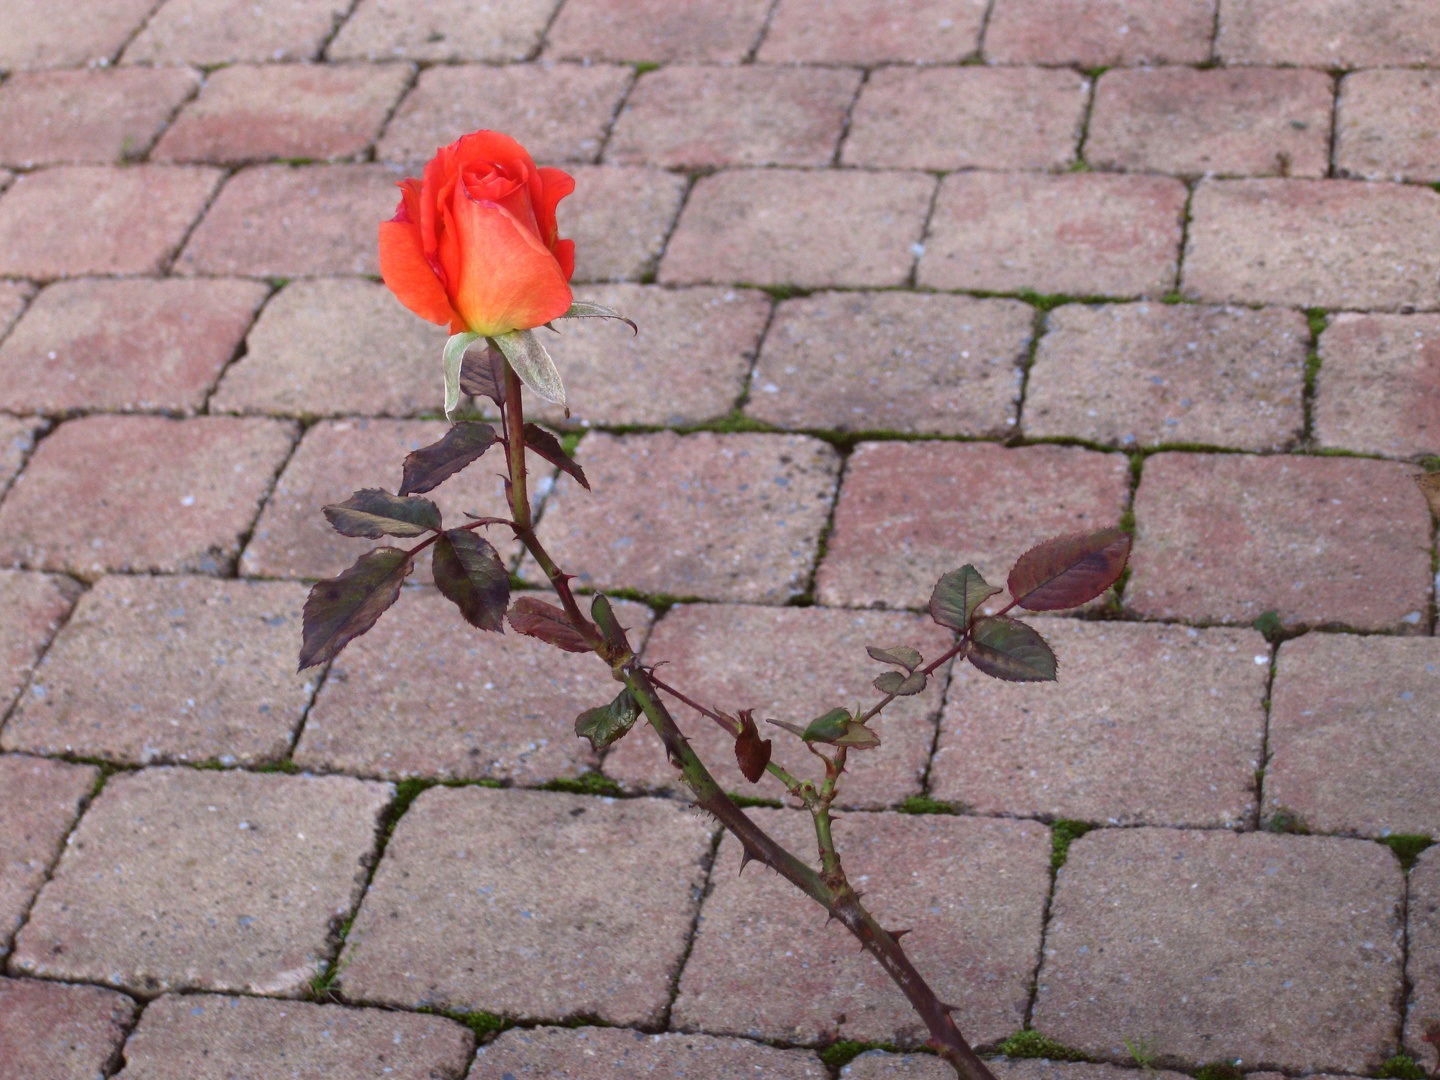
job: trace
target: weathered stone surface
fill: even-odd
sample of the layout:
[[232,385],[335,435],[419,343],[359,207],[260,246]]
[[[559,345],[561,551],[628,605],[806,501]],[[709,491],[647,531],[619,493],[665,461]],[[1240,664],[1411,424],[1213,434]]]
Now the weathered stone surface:
[[918,282],[927,287],[1122,296],[1159,296],[1175,287],[1186,189],[1177,179],[1076,173],[1060,175],[964,172],[948,176],[941,185],[918,270]]
[[[99,777],[98,768],[5,753],[0,756],[0,865],[5,868],[0,880],[0,956],[7,951],[10,941],[59,854],[66,836]],[[4,990],[0,989],[0,1046],[15,1046],[4,1037],[7,1009]]]
[[[36,289],[27,282],[21,281],[0,281],[0,341],[24,311]],[[0,183],[0,190],[3,190],[3,183]]]
[[360,156],[373,141],[415,72],[409,65],[261,65],[239,64],[210,73],[197,100],[187,106],[163,137],[152,155],[157,160],[233,162],[277,158],[339,159]]
[[14,73],[0,89],[0,162],[27,168],[52,163],[107,163],[143,157],[175,111],[197,88],[201,77],[189,68],[129,68],[23,72]]
[[897,66],[877,69],[870,77],[853,111],[843,154],[844,163],[864,166],[945,170],[973,167],[1004,169],[1057,169],[1074,161],[1091,82],[1076,72],[1062,69],[966,67],[913,68]]
[[811,61],[867,64],[888,61],[915,62],[953,62],[975,54],[987,6],[980,0],[780,0],[758,55],[762,61]]
[[1434,1053],[1433,1044],[1423,1042],[1428,1025],[1440,1017],[1440,847],[1431,847],[1420,855],[1409,875],[1408,894],[1408,958],[1407,975],[1412,989],[1404,1032],[1404,1048],[1418,1060],[1428,1063]]
[[0,569],[0,606],[8,615],[0,624],[0,713],[7,709],[23,687],[40,656],[69,612],[78,589],[73,583],[62,577]]
[[1178,66],[1111,70],[1100,77],[1087,131],[1084,156],[1096,168],[1189,175],[1238,175],[1322,177],[1328,173],[1333,84],[1326,72],[1246,68],[1197,70]]
[[[565,653],[508,628],[502,636],[465,625],[455,608],[434,589],[408,589],[370,632],[348,645],[331,667],[326,683],[308,717],[294,757],[301,766],[397,779],[420,777],[503,780],[529,785],[578,776],[599,764],[588,743],[574,734],[574,719],[583,711],[612,700],[618,689],[605,664],[593,655]],[[652,615],[644,606],[615,600],[613,607],[636,647],[643,643]],[[630,738],[648,738],[643,731]]]
[[143,31],[125,48],[124,63],[189,64],[212,66],[242,61],[269,62],[316,59],[325,42],[351,9],[344,0],[168,0],[148,20]]
[[43,430],[44,422],[33,418],[19,418],[0,416],[0,490],[8,488],[34,448],[37,435]]
[[[697,604],[674,607],[654,630],[644,652],[647,663],[664,663],[657,676],[699,703],[735,715],[739,709],[754,709],[762,738],[772,739],[774,758],[796,777],[823,781],[824,767],[787,733],[764,722],[772,717],[803,725],[833,708],[872,704],[881,697],[869,684],[885,667],[866,657],[866,645],[911,644],[932,660],[951,646],[954,637],[928,619],[906,613],[858,612],[821,609]],[[921,791],[949,666],[945,666],[922,694],[899,698],[871,725],[883,742],[878,749],[854,755],[841,787],[839,805],[875,808],[895,804]],[[767,798],[783,798],[783,788],[771,777],[749,785],[735,764],[734,743],[714,722],[671,700],[672,711],[701,757],[726,790]],[[659,741],[648,731],[635,733],[615,746],[605,759],[605,772],[631,789],[685,792]]]
[[1313,408],[1315,437],[1321,445],[1392,456],[1411,456],[1440,450],[1440,316],[1339,313],[1331,317],[1318,345],[1321,362]]
[[346,942],[341,980],[349,998],[412,1008],[423,1005],[459,1011],[484,1011],[520,1019],[559,1019],[583,1014],[610,1024],[656,1023],[665,1011],[672,979],[681,960],[710,849],[710,827],[676,803],[654,800],[606,800],[558,793],[439,787],[420,795],[400,822]]
[[48,652],[0,737],[4,749],[49,754],[66,753],[127,763],[216,760],[224,764],[252,764],[284,757],[314,690],[314,677],[294,673],[305,588],[292,583],[220,581],[210,578],[158,578],[121,576],[102,579],[82,600]]
[[163,271],[220,180],[221,172],[215,168],[136,165],[123,168],[92,166],[61,166],[22,175],[0,201],[0,274],[45,279],[86,274],[154,274]]
[[1082,68],[1140,63],[1197,63],[1209,60],[1217,0],[996,0],[986,28],[984,54],[990,62],[1074,64]]
[[777,309],[752,378],[747,414],[776,425],[799,428],[991,436],[1004,436],[1013,429],[1021,382],[1021,368],[1033,329],[1033,309],[1018,301],[888,291],[823,293],[783,302]]
[[1348,839],[1163,829],[1106,829],[1090,833],[1072,843],[1052,901],[1034,1016],[1035,1029],[1077,1050],[1114,1061],[1132,1061],[1121,1039],[1126,1031],[1144,1031],[1160,1052],[1191,1065],[1219,1058],[1291,1069],[1306,1067],[1358,1073],[1374,1070],[1392,1051],[1401,982],[1403,876],[1393,855],[1380,845]]
[[[1048,888],[1049,830],[1035,822],[962,818],[943,815],[851,814],[835,822],[836,841],[851,881],[866,893],[866,905],[884,925],[913,928],[905,942],[907,953],[941,999],[959,1006],[955,1020],[977,1045],[1000,1040],[1022,1025]],[[840,1038],[917,1045],[925,1039],[925,1027],[879,966],[838,923],[825,924],[820,908],[775,874],[739,875],[740,846],[728,835],[723,839],[695,943],[681,980],[672,1022],[725,1034],[810,1043]],[[793,851],[813,860],[814,830],[804,812],[751,811],[757,822]]]
[[1125,600],[1128,609],[1146,618],[1247,623],[1271,609],[1288,625],[1338,625],[1363,629],[1422,632],[1430,587],[1429,516],[1403,465],[1362,459],[1165,453],[1148,458],[1134,502],[1138,531]]
[[575,282],[638,280],[652,272],[678,215],[688,184],[686,177],[659,169],[600,166],[566,167],[576,181],[576,192],[561,203],[557,211],[561,234],[576,242]]
[[1430,637],[1413,639],[1312,633],[1283,644],[1278,655],[1268,739],[1270,758],[1265,772],[1263,814],[1267,817],[1288,811],[1316,832],[1338,832],[1374,836],[1401,834],[1440,835],[1440,751],[1430,733],[1440,706],[1440,642]]
[[0,564],[65,571],[93,579],[109,571],[222,573],[236,555],[268,487],[291,447],[295,429],[288,423],[258,418],[199,417],[175,421],[164,417],[98,415],[67,422],[44,440],[0,507]]
[[705,1077],[709,1080],[750,1080],[759,1076],[771,1080],[820,1080],[828,1074],[813,1052],[777,1049],[743,1040],[695,1034],[670,1033],[657,1035],[597,1027],[574,1029],[548,1028],[510,1030],[479,1050],[469,1074],[470,1080],[488,1080],[492,1077],[511,1076],[518,1080],[542,1080],[562,1076],[570,1080],[609,1080],[613,1076]]
[[370,1080],[428,1080],[460,1077],[471,1056],[475,1038],[463,1025],[441,1017],[301,1002],[204,995],[165,995],[149,1005],[125,1047],[125,1068],[117,1075],[120,1080],[229,1080],[237,1076],[343,1077]]
[[1440,76],[1433,72],[1388,70],[1358,72],[1348,75],[1341,84],[1336,121],[1336,167],[1340,174],[1362,178],[1432,182],[1440,179],[1440,129],[1433,120],[1440,108]]
[[770,0],[573,0],[564,4],[547,36],[549,55],[572,59],[654,62],[685,61],[738,62],[746,57],[762,34],[771,5]]
[[[650,435],[592,434],[581,445],[577,456],[595,492],[591,495],[566,476],[550,500],[542,528],[546,545],[554,559],[584,587],[637,589],[643,592],[720,600],[781,604],[805,591],[834,494],[839,461],[832,448],[805,436],[699,433],[687,436],[666,432]],[[526,573],[536,573],[527,559]]]
[[1287,64],[1332,68],[1431,65],[1440,60],[1440,10],[1422,0],[1394,0],[1379,4],[1356,0],[1224,0],[1215,51],[1226,63]]
[[237,349],[268,290],[264,284],[238,280],[88,279],[55,283],[40,293],[0,348],[0,409],[57,414],[84,409],[198,411]]
[[7,4],[5,34],[0,40],[0,69],[67,67],[110,63],[154,8],[152,0],[87,0],[60,7],[44,0],[13,0]]
[[1304,425],[1303,399],[1309,331],[1303,314],[1292,310],[1145,304],[1065,305],[1050,312],[1029,373],[1023,420],[1025,432],[1032,437],[1076,437],[1126,448],[1178,443],[1228,446],[1256,450],[1285,450],[1299,441]]
[[1347,181],[1261,179],[1201,182],[1192,200],[1182,290],[1188,298],[1225,302],[1382,309],[1440,307],[1440,194],[1420,187]]
[[659,275],[663,283],[738,282],[809,287],[901,285],[910,274],[935,180],[919,173],[736,169],[699,179],[668,247]]
[[[873,1050],[862,1054],[840,1072],[842,1080],[949,1080],[954,1074],[954,1069],[936,1056],[927,1054],[902,1055]],[[1135,1069],[1102,1064],[1052,1061],[1045,1059],[1009,1059],[1003,1057],[985,1062],[998,1080],[1133,1080]],[[1178,1080],[1186,1074],[1151,1068],[1146,1073],[1154,1080]],[[1252,1078],[1266,1075],[1251,1073]]]
[[201,989],[293,996],[303,992],[331,955],[331,935],[358,903],[375,845],[380,814],[393,796],[392,786],[342,777],[319,777],[162,767],[111,777],[71,838],[52,880],[45,886],[16,942],[11,969],[48,978],[77,978],[151,994],[168,990]]
[[4,1076],[40,1080],[90,1080],[105,1075],[113,1065],[133,1019],[136,1005],[128,996],[98,987],[0,977],[0,1048],[5,1048]]
[[850,458],[824,560],[815,578],[818,601],[835,606],[925,607],[940,575],[970,562],[990,581],[1002,585],[1015,558],[1042,540],[1060,533],[1099,529],[1118,522],[1128,490],[1128,463],[1122,455],[1097,453],[1073,447],[1043,446],[1008,449],[989,443],[881,442],[861,444]]
[[556,0],[430,0],[421,8],[406,0],[365,0],[346,22],[327,50],[328,58],[380,60],[403,58],[436,61],[475,60],[518,60],[528,57],[535,49],[556,6]]

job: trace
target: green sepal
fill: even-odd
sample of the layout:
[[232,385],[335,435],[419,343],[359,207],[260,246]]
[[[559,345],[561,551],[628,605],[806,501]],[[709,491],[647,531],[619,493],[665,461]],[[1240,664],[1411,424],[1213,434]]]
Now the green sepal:
[[443,351],[444,405],[444,412],[447,420],[451,419],[459,404],[460,394],[460,372],[465,352],[481,335],[471,332],[462,332],[449,337]]
[[[493,338],[511,367],[523,383],[543,399],[567,408],[567,400],[562,380],[550,356],[533,331],[527,329],[499,335]],[[457,388],[458,392],[458,370],[457,366]]]

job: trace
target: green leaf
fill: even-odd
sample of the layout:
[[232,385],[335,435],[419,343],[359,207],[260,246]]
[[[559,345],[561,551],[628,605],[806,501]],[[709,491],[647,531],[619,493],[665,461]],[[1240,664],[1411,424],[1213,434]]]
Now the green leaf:
[[843,708],[835,708],[812,721],[804,731],[801,737],[807,741],[833,743],[845,734],[852,718],[849,712]]
[[1057,676],[1057,661],[1047,643],[1032,627],[1004,616],[982,619],[976,622],[967,655],[976,668],[989,675],[1007,681],[1054,681]]
[[959,569],[943,575],[936,584],[930,602],[929,609],[934,621],[943,626],[962,631],[967,627],[977,607],[987,599],[1001,591],[998,587],[989,585],[972,565],[967,564]]
[[573,627],[564,611],[552,605],[531,597],[522,597],[514,602],[507,617],[513,629],[524,635],[535,637],[565,651],[582,653],[593,651],[593,647],[583,634]]
[[510,591],[508,572],[491,544],[470,530],[452,529],[444,533],[435,543],[432,561],[435,583],[441,594],[456,604],[466,621],[483,630],[502,632]]
[[522,382],[541,397],[563,407],[567,405],[565,391],[559,373],[545,348],[533,332],[527,329],[499,335],[493,339]]
[[576,735],[589,740],[594,750],[598,752],[610,746],[624,736],[632,727],[640,715],[639,705],[627,686],[615,699],[605,706],[587,710],[578,716],[574,726]]
[[319,581],[312,588],[303,609],[302,644],[299,659],[299,671],[331,660],[352,640],[368,631],[384,611],[395,602],[412,565],[408,552],[392,547],[380,547],[367,552],[336,578]]
[[613,309],[594,302],[579,300],[573,300],[571,307],[559,318],[605,318],[623,321],[638,335],[638,326],[631,320]]
[[482,456],[498,440],[495,432],[489,424],[465,421],[455,423],[438,442],[411,452],[404,460],[400,495],[429,491]]
[[505,382],[505,361],[499,350],[487,341],[483,349],[469,348],[464,355],[459,372],[459,388],[463,393],[476,397],[488,397],[498,406],[503,406],[505,398],[504,390]]
[[602,594],[596,594],[592,602],[591,613],[592,619],[601,630],[607,642],[612,648],[629,652],[630,648],[625,629],[619,623],[607,598]]
[[924,691],[928,680],[924,673],[918,672],[907,675],[892,671],[883,673],[874,680],[873,684],[877,690],[888,695],[901,696],[911,696]]
[[527,447],[545,460],[557,466],[572,477],[587,491],[591,490],[590,485],[582,469],[565,451],[559,440],[550,432],[532,423],[525,423],[523,430]]
[[416,497],[399,497],[379,489],[361,489],[344,502],[323,507],[323,513],[337,532],[345,536],[377,539],[383,536],[411,537],[442,529],[441,516],[436,504],[427,499]]
[[1119,578],[1125,567],[1131,547],[1131,536],[1121,529],[1113,527],[1086,533],[1069,534],[1045,541],[1021,555],[1008,576],[1009,593],[1019,606],[1032,611],[1060,610],[1077,606],[1097,597]]
[[903,667],[907,672],[911,672],[923,662],[923,658],[919,652],[912,647],[901,645],[889,649],[885,649],[875,646],[867,646],[867,652],[869,656],[879,662]]
[[881,740],[872,730],[860,723],[852,721],[848,726],[846,733],[833,742],[837,746],[858,750],[872,749],[881,746]]
[[460,393],[460,374],[463,358],[466,351],[473,342],[482,336],[472,332],[464,332],[451,336],[447,341],[442,354],[444,385],[444,410],[446,418],[450,419],[459,403]]

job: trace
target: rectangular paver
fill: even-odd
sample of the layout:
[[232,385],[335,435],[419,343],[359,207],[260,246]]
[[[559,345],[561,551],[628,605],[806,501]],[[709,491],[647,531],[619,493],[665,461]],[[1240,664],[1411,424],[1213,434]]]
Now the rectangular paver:
[[65,577],[4,569],[0,574],[0,608],[6,612],[6,618],[0,624],[0,711],[7,710],[21,690],[56,631],[69,614],[79,588]]
[[1378,70],[1350,73],[1342,82],[1337,107],[1335,159],[1338,173],[1359,178],[1431,182],[1440,180],[1440,131],[1434,119],[1440,110],[1440,75],[1425,71]]
[[[5,872],[0,878],[0,955],[4,954],[36,895],[61,852],[66,837],[89,796],[100,774],[95,766],[71,764],[22,755],[0,754],[0,863]],[[8,1010],[0,1003],[0,1018]],[[0,1033],[7,1022],[0,1019]],[[8,1045],[0,1034],[0,1046]]]
[[1382,4],[1366,0],[1224,0],[1215,50],[1226,63],[1279,64],[1335,68],[1429,65],[1440,61],[1440,9],[1425,0],[1388,0]]
[[547,36],[547,54],[563,58],[658,63],[676,61],[739,62],[750,53],[764,29],[772,0],[571,0],[563,5]]
[[983,0],[779,0],[757,57],[765,61],[869,64],[881,61],[952,63],[975,54],[987,6]]
[[1406,973],[1412,988],[1404,1033],[1405,1049],[1418,1060],[1428,1064],[1434,1053],[1433,1043],[1423,1042],[1428,1026],[1440,1017],[1440,847],[1431,847],[1420,855],[1409,875],[1408,916],[1408,961]]
[[43,1078],[47,1080],[89,1080],[106,1075],[115,1063],[136,1011],[136,1004],[126,995],[97,987],[37,980],[0,977],[0,1048],[4,1049],[3,1075],[9,1078]]
[[828,1074],[814,1052],[778,1049],[745,1040],[686,1033],[648,1034],[600,1027],[543,1028],[510,1030],[479,1050],[468,1076],[470,1080],[490,1080],[508,1075],[516,1080],[544,1080],[561,1075],[569,1080],[609,1080],[612,1076],[705,1077],[709,1080],[820,1080]]
[[1409,456],[1435,452],[1440,446],[1440,315],[1339,314],[1332,316],[1318,343],[1321,361],[1313,407],[1315,439],[1323,446],[1394,456]]
[[996,0],[989,17],[983,50],[987,61],[1006,63],[1074,64],[1083,68],[1138,63],[1197,63],[1209,60],[1217,0]]
[[83,0],[60,8],[44,0],[13,0],[6,8],[6,32],[0,44],[0,68],[61,68],[111,62],[153,9],[153,0]]
[[325,52],[330,60],[362,59],[371,60],[404,59],[439,61],[474,60],[506,61],[523,59],[533,53],[558,0],[489,0],[479,3],[468,0],[430,0],[421,8],[407,0],[362,0]]
[[317,59],[321,48],[350,9],[344,0],[166,0],[147,21],[144,28],[126,48],[122,60],[128,64],[164,64],[187,63],[210,66],[246,61],[269,62]]
[[678,216],[689,183],[685,176],[660,169],[613,166],[566,166],[576,182],[576,191],[556,208],[561,235],[576,241],[575,282],[638,281],[651,275]]
[[[986,1061],[986,1065],[998,1080],[1133,1080],[1134,1068],[1095,1063],[1000,1057]],[[900,1055],[872,1049],[862,1054],[841,1070],[841,1080],[949,1080],[955,1071],[946,1062],[931,1054]],[[1178,1080],[1186,1074],[1151,1067],[1145,1071],[1151,1080]]]

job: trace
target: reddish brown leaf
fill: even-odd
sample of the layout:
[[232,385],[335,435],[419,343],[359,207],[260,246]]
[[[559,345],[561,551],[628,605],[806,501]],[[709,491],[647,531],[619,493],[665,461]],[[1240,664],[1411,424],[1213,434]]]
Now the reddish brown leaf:
[[467,421],[455,423],[438,442],[414,451],[405,458],[403,465],[403,478],[399,492],[401,496],[429,491],[476,460],[498,440],[494,431],[488,424]]
[[592,651],[592,647],[587,638],[572,626],[564,611],[552,605],[530,597],[523,597],[514,601],[508,614],[509,621],[513,629],[522,634],[535,637],[565,651],[582,653]]
[[742,710],[739,714],[741,729],[735,743],[735,751],[737,762],[742,773],[750,783],[757,783],[764,774],[772,754],[772,739],[761,740],[751,710]]
[[502,353],[487,342],[483,347],[478,347],[478,342],[463,355],[459,377],[460,390],[473,397],[487,396],[499,406],[503,406],[505,401],[505,363]]
[[367,552],[336,578],[318,581],[312,588],[303,609],[302,640],[299,662],[300,670],[328,661],[338,654],[348,642],[368,631],[388,607],[395,602],[412,564],[409,552],[393,547],[378,547]]
[[581,467],[565,452],[558,439],[550,432],[532,423],[527,423],[523,426],[526,446],[544,459],[557,466],[572,477],[586,490],[590,490],[590,485]]
[[1018,605],[1032,611],[1058,610],[1078,606],[1100,595],[1116,581],[1124,570],[1131,546],[1131,535],[1118,528],[1112,527],[1089,533],[1070,534],[1045,541],[1023,554],[1011,570],[1008,581],[1009,592]]
[[456,604],[466,621],[480,629],[503,633],[503,621],[510,594],[508,573],[492,545],[469,530],[453,529],[442,534],[434,544],[432,560],[434,581],[441,594]]

